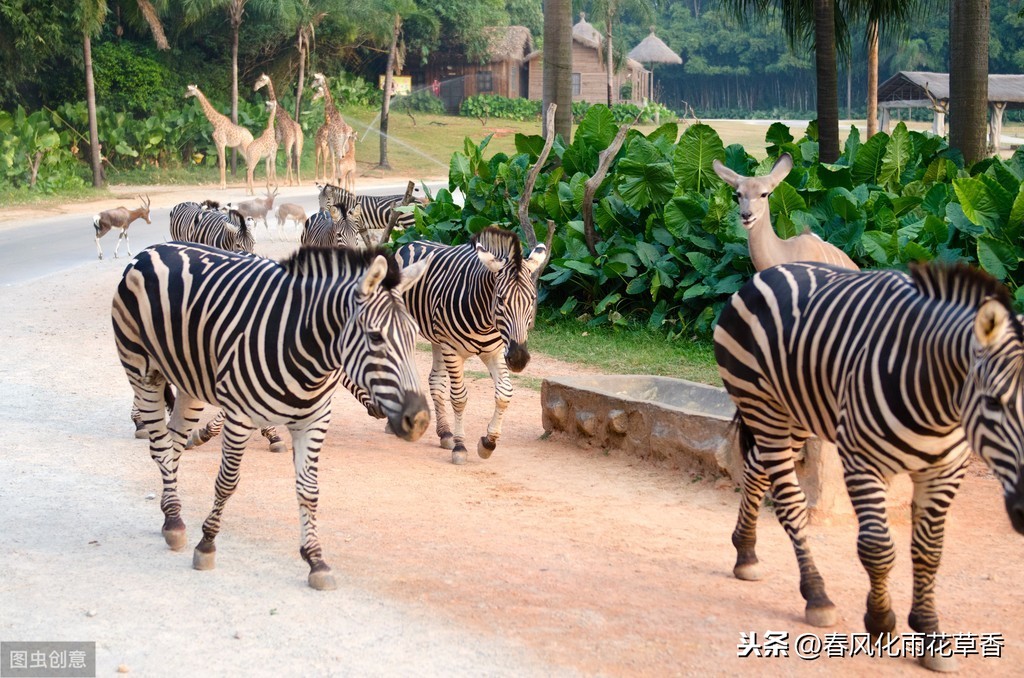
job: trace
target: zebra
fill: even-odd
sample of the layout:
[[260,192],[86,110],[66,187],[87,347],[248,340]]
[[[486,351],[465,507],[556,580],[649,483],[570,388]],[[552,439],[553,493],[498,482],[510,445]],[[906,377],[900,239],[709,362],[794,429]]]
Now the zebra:
[[[794,457],[811,434],[838,445],[848,491],[859,522],[858,555],[871,580],[864,623],[870,634],[889,634],[896,626],[886,582],[896,554],[886,518],[885,496],[889,481],[896,473],[909,473],[914,483],[912,553],[914,583],[909,626],[920,634],[939,631],[934,591],[943,538],[945,516],[961,482],[972,449],[984,459],[1002,485],[1010,521],[1017,532],[1024,534],[1024,332],[1005,288],[987,274],[962,265],[917,264],[908,274],[892,271],[855,272],[822,264],[794,263],[763,270],[730,298],[713,333],[720,375],[737,408],[736,421],[744,457],[743,493],[732,541],[738,553],[733,575],[745,581],[761,578],[755,551],[757,512],[770,485],[777,514],[793,544],[798,561],[807,623],[827,627],[837,622],[836,612],[812,559],[808,542],[806,499],[794,472]],[[950,668],[943,657],[923,657],[923,665],[938,670]]]
[[361,207],[357,205],[351,209],[341,205],[330,205],[307,218],[300,237],[300,244],[304,246],[332,247],[358,247],[359,224],[361,219]]
[[[405,292],[405,300],[423,335],[432,345],[433,362],[429,382],[441,448],[452,449],[452,463],[465,464],[467,454],[464,442],[463,417],[468,398],[463,375],[465,359],[477,354],[487,367],[495,386],[495,410],[484,437],[479,438],[477,453],[484,460],[491,456],[501,432],[502,420],[513,393],[508,371],[521,372],[528,364],[527,336],[535,320],[537,297],[537,275],[547,256],[547,246],[539,243],[525,259],[520,241],[514,233],[495,227],[487,227],[464,245],[450,246],[424,241],[416,241],[400,247],[395,256],[404,267],[431,258],[428,272]],[[446,373],[450,384],[450,399],[453,411],[453,427],[449,426],[445,403]]]
[[[362,209],[362,220],[360,226],[360,231],[374,231],[376,235],[381,235],[386,228],[394,208],[400,206],[404,198],[404,194],[378,196],[358,195],[340,187],[329,184],[321,186],[319,197],[319,205],[322,210],[332,205],[339,205],[351,209],[358,204]],[[409,228],[415,225],[415,214],[400,212],[396,220],[395,231]],[[418,197],[414,202],[423,202]]]
[[171,208],[169,216],[171,240],[186,241],[191,241],[194,227],[201,214],[207,211],[219,211],[219,203],[211,200],[206,200],[202,203],[190,202],[180,203]]
[[[212,569],[223,508],[238,484],[240,459],[254,426],[286,424],[292,435],[301,526],[300,554],[309,565],[308,585],[318,590],[334,588],[334,580],[323,558],[316,527],[318,456],[330,422],[332,397],[342,377],[362,389],[403,439],[417,441],[429,424],[429,410],[413,361],[416,325],[405,306],[401,293],[423,273],[426,264],[402,270],[386,251],[303,248],[282,262],[187,243],[173,242],[147,248],[127,267],[113,299],[112,318],[117,351],[149,433],[150,451],[162,475],[163,537],[172,550],[182,549],[186,539],[177,487],[178,465],[184,443],[204,403],[213,403],[225,411],[221,464],[215,487],[216,498],[192,558],[195,569]],[[168,422],[165,413],[165,384],[174,384],[178,392]]]
[[214,211],[202,211],[197,218],[190,235],[186,240],[190,242],[212,246],[228,251],[253,253],[255,245],[255,220],[251,217],[246,217],[236,210],[232,209],[225,213]]

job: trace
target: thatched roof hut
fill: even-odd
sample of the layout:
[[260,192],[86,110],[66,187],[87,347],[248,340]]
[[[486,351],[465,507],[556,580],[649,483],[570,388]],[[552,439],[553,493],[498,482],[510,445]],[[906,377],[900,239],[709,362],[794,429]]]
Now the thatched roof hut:
[[651,27],[650,34],[629,52],[629,57],[639,62],[649,64],[657,63],[682,64],[682,58],[676,53],[663,41],[655,35],[655,29]]
[[529,28],[522,26],[493,26],[483,28],[483,34],[488,40],[488,56],[491,63],[507,61],[522,62],[535,48]]

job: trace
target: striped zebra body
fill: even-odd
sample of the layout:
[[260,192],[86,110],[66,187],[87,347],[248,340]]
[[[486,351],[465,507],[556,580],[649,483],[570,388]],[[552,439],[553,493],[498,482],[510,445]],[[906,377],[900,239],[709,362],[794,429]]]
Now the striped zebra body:
[[172,240],[183,241],[191,241],[193,237],[193,232],[200,215],[208,211],[218,211],[219,204],[213,201],[207,200],[202,203],[188,202],[179,203],[172,208],[169,215],[170,229],[170,236]]
[[332,205],[310,216],[305,222],[300,239],[301,245],[319,247],[357,247],[359,243],[359,217],[362,209],[357,206],[351,209]]
[[[315,588],[332,588],[330,569],[323,560],[315,524],[318,456],[330,421],[332,396],[343,377],[365,391],[372,403],[385,413],[393,429],[403,438],[415,441],[427,427],[429,414],[412,358],[416,333],[415,324],[405,307],[401,292],[423,272],[424,266],[400,271],[395,261],[383,251],[359,252],[336,249],[303,249],[282,263],[207,247],[174,242],[152,247],[137,256],[125,272],[114,299],[112,313],[116,345],[149,435],[151,455],[159,466],[163,480],[164,537],[173,549],[183,548],[186,536],[177,489],[177,468],[183,446],[205,402],[224,410],[221,469],[216,482],[216,499],[193,558],[196,569],[212,568],[221,512],[238,483],[240,458],[252,430],[259,425],[286,424],[292,436],[302,532],[300,553],[310,566],[309,584]],[[177,392],[169,422],[165,411],[166,383],[175,385]]]
[[[386,228],[394,208],[399,207],[404,199],[404,194],[378,196],[358,195],[337,186],[327,184],[321,188],[319,199],[320,208],[324,209],[333,204],[352,209],[358,205],[362,209],[360,229],[368,231],[378,240]],[[396,220],[395,230],[401,230],[415,226],[415,214],[411,213],[400,213]],[[417,198],[414,202],[420,202]]]
[[[807,505],[794,470],[794,457],[811,434],[836,443],[842,459],[847,487],[859,522],[858,553],[871,581],[864,624],[872,635],[891,632],[895,624],[886,581],[896,554],[886,519],[885,494],[891,476],[909,472],[915,486],[912,545],[914,592],[909,624],[917,633],[938,632],[933,588],[941,551],[945,516],[963,477],[971,448],[988,463],[1002,485],[1013,528],[1024,534],[1024,396],[1024,334],[1004,288],[987,275],[968,268],[918,265],[909,276],[895,271],[855,272],[820,264],[797,263],[770,268],[758,274],[734,295],[721,315],[714,334],[716,357],[725,386],[736,404],[741,446],[745,457],[743,494],[733,541],[738,553],[734,573],[740,580],[760,577],[755,551],[757,510],[770,486],[778,515],[793,543],[799,563],[807,621],[817,626],[834,624],[837,615],[811,557],[807,536]],[[931,668],[943,668],[940,656],[924,662]]]
[[255,244],[254,232],[255,222],[251,217],[245,217],[236,210],[231,210],[226,213],[215,211],[204,211],[199,215],[187,241],[219,248],[226,251],[253,253]]
[[[537,272],[546,258],[547,246],[539,244],[526,259],[522,255],[522,245],[514,233],[490,226],[473,237],[470,243],[458,247],[423,241],[409,243],[398,250],[395,255],[404,266],[429,259],[430,265],[426,274],[405,293],[406,302],[423,336],[432,343],[433,362],[429,381],[441,447],[453,450],[453,463],[466,461],[463,420],[467,397],[464,379],[464,362],[475,354],[484,362],[495,383],[495,409],[486,434],[477,444],[478,455],[486,459],[491,455],[501,434],[502,421],[513,392],[508,370],[519,373],[528,364],[527,336],[535,318],[537,294]],[[454,424],[449,426],[445,400],[451,400]]]

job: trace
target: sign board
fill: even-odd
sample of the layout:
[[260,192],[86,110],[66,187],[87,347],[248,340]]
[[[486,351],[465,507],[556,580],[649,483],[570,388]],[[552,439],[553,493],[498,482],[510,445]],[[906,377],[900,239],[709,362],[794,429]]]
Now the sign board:
[[[393,96],[408,95],[412,93],[412,76],[400,76],[396,75],[392,76],[393,90]],[[383,74],[379,76],[378,88],[383,90],[385,77]]]

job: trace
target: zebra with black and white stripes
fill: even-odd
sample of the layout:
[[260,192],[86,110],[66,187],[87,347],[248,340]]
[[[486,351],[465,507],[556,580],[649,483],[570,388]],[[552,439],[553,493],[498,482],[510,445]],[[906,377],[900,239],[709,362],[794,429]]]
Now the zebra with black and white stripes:
[[[321,187],[319,198],[319,205],[322,210],[332,205],[342,206],[350,210],[358,205],[361,209],[360,230],[383,233],[395,208],[400,207],[405,194],[398,194],[379,196],[359,195],[334,185],[327,184]],[[401,230],[415,226],[415,215],[411,212],[400,212],[396,220],[395,230]],[[413,203],[422,202],[421,198],[416,198]]]
[[[147,248],[129,265],[113,299],[112,317],[117,348],[149,435],[151,455],[159,466],[163,481],[161,508],[165,516],[163,536],[175,551],[186,545],[176,476],[182,448],[205,403],[215,404],[225,412],[222,440],[222,460],[215,488],[216,499],[192,559],[195,569],[212,569],[222,510],[238,484],[240,463],[245,444],[255,427],[281,423],[291,430],[301,524],[301,555],[310,566],[309,585],[318,589],[333,588],[334,582],[323,556],[316,528],[318,458],[331,418],[331,398],[343,377],[364,391],[402,439],[417,440],[429,424],[429,410],[413,360],[417,328],[403,301],[402,292],[422,274],[427,264],[401,269],[386,251],[306,248],[281,262],[176,241]],[[177,392],[169,422],[165,413],[166,383],[175,385]]]
[[359,226],[361,215],[361,209],[358,205],[350,209],[343,206],[332,205],[321,210],[307,218],[300,236],[300,244],[304,246],[329,247],[359,247]]
[[[836,443],[843,464],[846,483],[859,522],[858,555],[871,580],[864,625],[871,634],[890,633],[896,625],[886,582],[896,554],[887,521],[885,495],[892,476],[908,472],[914,483],[912,548],[914,587],[909,626],[918,633],[935,633],[940,625],[933,598],[946,514],[963,477],[972,449],[985,460],[1002,486],[1010,521],[1017,532],[1024,533],[1024,332],[1005,288],[987,274],[962,266],[912,265],[910,275],[892,271],[853,272],[820,264],[794,263],[762,271],[735,294],[722,312],[714,334],[716,357],[724,384],[738,408],[737,421],[745,461],[742,500],[732,541],[737,550],[735,577],[752,581],[761,577],[755,552],[757,512],[763,496],[771,488],[777,515],[796,549],[808,624],[829,627],[838,617],[811,556],[807,532],[807,505],[793,468],[796,454],[811,435]],[[921,662],[932,669],[950,669],[947,658],[927,656]]]
[[228,251],[253,253],[255,246],[255,220],[251,217],[245,217],[239,211],[232,209],[225,213],[218,211],[204,211],[200,213],[188,237],[183,239],[189,242],[207,245]]
[[182,202],[171,208],[169,215],[169,227],[171,240],[190,241],[196,223],[202,213],[219,210],[219,203],[211,200],[206,200],[201,203],[191,202]]
[[[452,450],[452,463],[465,463],[467,455],[464,439],[463,414],[468,400],[464,378],[464,362],[475,354],[485,363],[495,385],[495,409],[486,434],[478,441],[477,452],[482,459],[490,458],[501,432],[502,421],[513,394],[509,371],[518,373],[525,368],[530,358],[527,348],[528,333],[535,321],[539,270],[547,257],[547,246],[539,243],[526,258],[522,254],[522,246],[516,233],[489,226],[461,246],[449,246],[427,241],[416,241],[400,247],[395,256],[405,266],[431,258],[428,272],[405,292],[406,302],[424,337],[431,342],[433,359],[429,382],[441,447]],[[453,425],[449,426],[446,410],[446,384],[453,411]]]

